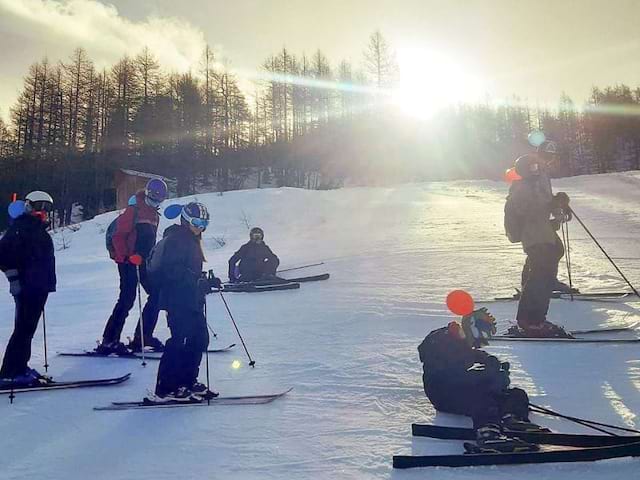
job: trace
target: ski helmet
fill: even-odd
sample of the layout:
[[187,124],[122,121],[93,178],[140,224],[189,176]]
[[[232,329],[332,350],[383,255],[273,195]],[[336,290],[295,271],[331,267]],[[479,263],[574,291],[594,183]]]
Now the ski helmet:
[[542,160],[538,155],[534,154],[526,154],[517,158],[514,165],[516,172],[519,176],[523,178],[527,178],[539,175],[540,171],[542,167]]
[[488,345],[488,340],[497,332],[496,321],[494,317],[490,314],[486,308],[481,308],[462,318],[462,329],[469,344],[474,347],[480,347],[484,345]]
[[165,182],[161,179],[157,178],[153,178],[147,182],[145,189],[145,194],[146,198],[150,201],[151,205],[155,207],[159,206],[167,197],[168,192],[168,188]]
[[191,225],[204,231],[208,226],[210,218],[208,211],[205,205],[197,202],[191,202],[182,207],[181,218]]
[[43,212],[50,213],[53,209],[53,200],[51,196],[47,193],[43,191],[32,191],[25,197],[26,211],[31,212]]
[[255,227],[250,230],[250,239],[253,240],[264,240],[264,231],[259,227]]

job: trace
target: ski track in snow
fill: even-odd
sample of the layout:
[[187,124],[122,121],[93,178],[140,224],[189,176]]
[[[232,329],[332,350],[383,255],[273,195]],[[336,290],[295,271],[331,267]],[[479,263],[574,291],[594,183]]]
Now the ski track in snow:
[[[326,264],[289,275],[331,272],[330,281],[303,284],[300,290],[254,294],[227,294],[227,299],[257,365],[250,369],[219,297],[208,296],[209,321],[218,335],[211,347],[238,343],[233,352],[210,355],[212,384],[225,395],[269,393],[293,386],[293,392],[269,405],[96,413],[91,407],[115,401],[140,399],[154,385],[157,362],[144,367],[136,360],[55,357],[55,351],[90,348],[99,337],[117,296],[117,273],[103,246],[104,230],[116,213],[102,214],[71,235],[71,248],[57,252],[59,286],[46,307],[50,373],[60,379],[92,378],[133,372],[132,379],[120,386],[82,390],[19,394],[13,406],[0,398],[0,450],[3,462],[0,478],[129,479],[219,478],[238,479],[415,479],[422,478],[535,479],[628,479],[637,477],[640,460],[627,459],[581,464],[392,471],[392,454],[461,453],[461,443],[410,437],[410,423],[435,421],[447,425],[470,425],[467,419],[435,412],[423,393],[416,347],[427,333],[453,319],[443,301],[452,288],[466,288],[477,300],[511,294],[518,283],[524,256],[519,246],[508,243],[502,229],[506,185],[485,180],[405,185],[391,188],[355,188],[332,191],[307,191],[287,188],[189,196],[208,204],[213,221],[204,238],[207,267],[226,277],[226,260],[248,237],[242,214],[266,230],[266,241],[281,258],[282,268],[320,261]],[[640,407],[640,361],[636,345],[499,344],[489,347],[489,351],[512,363],[512,385],[527,388],[534,402],[570,414],[638,428]],[[640,173],[624,173],[553,180],[555,190],[568,191],[572,206],[613,257],[638,257]],[[633,324],[640,320],[639,302],[572,302],[553,300],[549,318],[572,329]],[[570,225],[574,284],[584,291],[627,290],[625,284],[575,220]],[[3,276],[0,285],[0,346],[3,352],[12,327],[13,303]],[[487,304],[504,329],[515,315],[516,302]],[[583,432],[584,428],[555,419],[534,418],[558,431]],[[620,261],[619,265],[635,285],[640,284],[640,262]],[[34,338],[32,367],[43,366],[42,328]],[[122,336],[133,334],[137,303]],[[166,322],[162,313],[156,335],[167,338]],[[227,244],[219,249],[214,238],[223,237]],[[235,359],[243,361],[240,369],[230,368]]]

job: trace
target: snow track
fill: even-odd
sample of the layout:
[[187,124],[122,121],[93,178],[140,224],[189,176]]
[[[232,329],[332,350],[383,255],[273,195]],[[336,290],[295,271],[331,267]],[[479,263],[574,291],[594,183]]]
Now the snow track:
[[[257,479],[425,479],[425,471],[391,471],[391,455],[454,453],[462,450],[460,443],[411,438],[411,424],[433,422],[467,426],[463,419],[435,412],[423,393],[416,347],[427,333],[451,320],[443,299],[452,288],[464,288],[477,298],[513,293],[525,258],[518,245],[509,244],[503,233],[502,216],[506,185],[487,181],[403,185],[392,188],[358,188],[315,192],[287,188],[191,196],[207,204],[213,217],[205,236],[206,267],[225,277],[227,259],[249,236],[242,217],[265,229],[267,242],[281,258],[282,268],[324,260],[324,265],[296,273],[307,275],[331,272],[331,280],[303,285],[295,291],[227,295],[227,299],[257,365],[248,368],[241,349],[210,357],[212,385],[224,395],[267,393],[294,386],[290,395],[269,405],[212,409],[176,409],[108,414],[92,411],[92,406],[141,397],[155,383],[156,363],[143,368],[134,360],[49,357],[51,375],[59,379],[110,376],[132,371],[132,379],[118,388],[17,395],[14,405],[0,403],[0,451],[4,460],[0,479],[174,479],[179,473],[194,478]],[[492,346],[489,350],[512,363],[512,382],[529,390],[534,402],[563,412],[638,428],[640,408],[640,359],[635,345],[502,344]],[[48,351],[90,348],[101,333],[117,294],[117,271],[103,249],[104,230],[116,213],[109,213],[87,222],[71,237],[71,248],[58,252],[59,292],[51,295],[47,310]],[[554,189],[567,191],[577,212],[613,257],[638,257],[640,174],[628,173],[554,180]],[[574,330],[631,324],[640,320],[639,302],[603,303],[552,301],[550,319]],[[574,283],[584,291],[624,289],[622,281],[575,221],[570,225]],[[640,460],[614,460],[591,465],[516,466],[519,479],[557,478],[586,480],[636,478]],[[209,321],[218,335],[210,349],[237,341],[220,299],[214,294],[208,298]],[[4,277],[0,282],[0,346],[3,352],[13,323],[13,305]],[[482,468],[467,473],[475,478],[511,479],[517,471],[512,467]],[[514,316],[516,303],[488,305],[504,329]],[[619,262],[633,283],[640,284],[640,262]],[[43,363],[41,329],[33,342],[33,366],[38,369]],[[546,418],[543,423],[560,431],[584,432],[579,427]],[[455,479],[468,472],[439,469],[437,479]],[[132,335],[137,313],[133,310],[123,335]],[[168,335],[163,315],[156,334],[163,339]],[[235,359],[243,362],[239,370],[230,366]],[[220,249],[215,237],[227,243]]]

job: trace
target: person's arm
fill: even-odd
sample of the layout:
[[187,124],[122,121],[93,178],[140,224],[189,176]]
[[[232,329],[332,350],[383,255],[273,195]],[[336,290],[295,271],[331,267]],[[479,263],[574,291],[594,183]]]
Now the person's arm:
[[132,255],[134,252],[129,251],[128,242],[129,235],[133,234],[135,227],[134,223],[135,213],[135,206],[128,206],[125,210],[118,218],[116,222],[116,227],[112,238],[112,242],[114,249],[114,258],[117,263],[124,263],[128,256]]
[[229,259],[228,274],[229,280],[233,282],[235,279],[235,268],[238,261],[243,257],[245,250],[245,245],[242,245],[239,250],[235,252],[233,256]]
[[0,268],[5,274],[9,283],[10,289],[10,293],[15,296],[19,294],[21,290],[19,275],[19,268],[21,260],[20,244],[18,231],[11,229],[0,239]]

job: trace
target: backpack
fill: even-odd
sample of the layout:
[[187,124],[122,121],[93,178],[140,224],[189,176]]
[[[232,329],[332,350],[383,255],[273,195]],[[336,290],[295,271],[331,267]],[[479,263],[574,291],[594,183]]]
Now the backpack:
[[510,242],[515,243],[519,243],[522,241],[523,225],[524,224],[523,219],[516,209],[511,194],[508,194],[504,209],[504,226],[506,235]]
[[[117,222],[120,217],[124,212],[123,212],[110,223],[106,231],[105,236],[105,242],[106,248],[111,258],[115,258],[115,249],[113,245],[113,236],[115,232],[117,226]],[[133,219],[134,227],[137,222],[138,218],[138,209],[137,204],[133,204],[134,210],[134,221]]]

